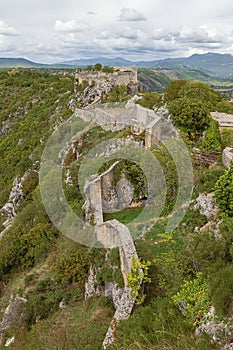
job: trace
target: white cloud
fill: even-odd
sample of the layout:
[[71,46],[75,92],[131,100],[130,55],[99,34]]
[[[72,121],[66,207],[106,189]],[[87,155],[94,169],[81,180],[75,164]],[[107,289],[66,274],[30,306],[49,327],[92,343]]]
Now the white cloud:
[[200,26],[196,28],[188,27],[186,26],[181,29],[180,34],[178,39],[183,42],[187,42],[206,43],[216,43],[225,41],[223,35],[215,33],[217,32],[207,28],[207,26]]
[[206,52],[210,51],[233,54],[233,26],[231,16],[233,9],[233,0],[212,0],[211,7],[208,0],[197,0],[193,1],[177,0],[174,6],[174,1],[170,0],[129,0],[115,1],[91,0],[87,2],[74,0],[59,1],[49,0],[41,0],[37,2],[25,0],[20,0],[20,4],[12,0],[5,0],[1,10],[0,31],[0,49],[5,56],[23,56],[38,62],[56,62],[60,60],[73,59],[83,57],[104,56],[115,57],[120,55],[133,60],[144,60],[186,56],[195,52]]
[[0,35],[13,36],[14,36],[18,35],[15,29],[12,27],[8,25],[2,20],[0,20]]
[[87,24],[86,24],[83,22],[79,22],[73,19],[70,20],[65,22],[59,19],[55,21],[55,30],[58,32],[73,33],[77,32],[81,32],[88,28]]
[[132,8],[123,8],[122,7],[121,12],[118,18],[119,21],[127,21],[131,22],[144,21],[146,20],[145,16],[143,14]]

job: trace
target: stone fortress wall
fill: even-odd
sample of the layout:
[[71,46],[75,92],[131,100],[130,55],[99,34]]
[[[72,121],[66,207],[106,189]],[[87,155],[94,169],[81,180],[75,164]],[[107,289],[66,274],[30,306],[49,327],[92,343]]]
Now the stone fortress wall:
[[131,127],[135,133],[139,134],[145,130],[145,145],[147,149],[159,142],[161,135],[161,116],[157,114],[152,110],[137,105],[127,108],[105,108],[100,106],[92,109],[75,109],[75,116],[80,118],[87,122],[94,122],[102,127],[104,130],[117,131],[121,130],[127,127]]
[[93,82],[104,81],[109,81],[111,84],[116,86],[124,84],[124,85],[133,84],[138,84],[137,72],[137,68],[116,68],[114,72],[112,73],[105,72],[101,71],[83,71],[76,73],[75,78],[77,84],[81,84],[85,81],[87,81],[89,85],[93,83]]
[[[136,296],[132,294],[132,290],[127,287],[127,278],[128,274],[131,270],[133,258],[138,260],[137,252],[131,235],[127,227],[116,220],[112,220],[104,222],[103,219],[104,205],[103,201],[104,197],[109,197],[109,188],[111,193],[113,192],[114,170],[119,161],[116,161],[107,171],[102,174],[98,175],[92,180],[86,183],[84,191],[85,191],[86,202],[85,202],[84,207],[86,214],[86,218],[89,219],[89,214],[94,215],[95,231],[96,239],[106,248],[119,247],[119,251],[121,270],[124,282],[124,287],[121,294],[116,310],[105,337],[103,344],[104,349],[113,344],[115,339],[115,330],[119,321],[129,317],[135,304]],[[114,288],[110,291],[114,299],[114,294],[119,293],[113,284]],[[88,287],[91,291],[93,288],[90,281],[86,283],[86,292]],[[91,296],[94,294],[89,291],[85,295]],[[115,193],[112,193],[111,196],[115,197]],[[133,188],[132,190],[131,196],[133,196]],[[107,202],[107,198],[105,198],[105,202]],[[128,206],[126,202],[124,206]],[[89,274],[89,280],[91,276]],[[128,200],[128,195],[126,201]]]

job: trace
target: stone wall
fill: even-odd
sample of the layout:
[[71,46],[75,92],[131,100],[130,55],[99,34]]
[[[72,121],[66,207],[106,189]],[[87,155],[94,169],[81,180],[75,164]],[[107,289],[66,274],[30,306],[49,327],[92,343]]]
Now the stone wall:
[[216,112],[212,112],[211,114],[212,118],[218,122],[220,127],[222,127],[233,128],[233,115],[231,114],[222,113]]
[[75,78],[77,84],[81,84],[83,81],[87,81],[90,86],[93,82],[98,83],[98,82],[107,81],[116,86],[124,84],[125,85],[132,84],[136,84],[138,83],[137,74],[137,68],[126,68],[128,69],[120,68],[122,69],[118,69],[112,73],[110,73],[99,71],[82,71],[78,73],[76,73]]
[[[114,316],[106,334],[103,344],[104,349],[109,346],[112,345],[115,339],[115,330],[119,321],[128,318],[131,313],[135,303],[136,296],[132,294],[132,290],[126,285],[128,284],[127,280],[128,274],[131,270],[133,257],[137,261],[138,257],[132,237],[128,228],[124,225],[116,220],[111,220],[103,223],[103,212],[105,209],[106,203],[111,203],[115,206],[119,204],[115,203],[117,200],[117,192],[115,188],[114,170],[119,161],[117,161],[105,172],[86,184],[84,189],[86,197],[85,207],[86,213],[86,217],[90,218],[93,214],[95,226],[95,238],[105,249],[119,248],[120,262],[120,266],[124,282],[124,288],[122,289],[118,287],[114,281],[111,283],[105,286],[104,295],[111,298],[116,308]],[[93,267],[91,267],[88,280],[85,286],[85,299],[93,295],[99,295],[103,293],[98,286],[95,272]],[[119,181],[122,181],[124,187],[124,178]],[[133,196],[133,187],[132,189],[132,198]]]
[[134,129],[135,133],[140,133],[146,129],[145,142],[147,149],[154,145],[158,143],[160,139],[161,125],[161,117],[152,110],[142,107],[138,105],[134,105],[133,107],[125,108],[100,108],[100,107],[92,109],[75,109],[75,116],[80,118],[87,122],[91,122],[92,121],[101,126],[105,130],[118,131],[130,126]]
[[122,209],[126,207],[130,206],[133,199],[134,192],[134,188],[132,184],[122,175],[118,183],[115,183],[115,173],[114,175],[115,168],[119,161],[117,161],[105,172],[99,175],[93,175],[94,179],[93,179],[85,184],[84,192],[86,199],[83,208],[85,210],[85,214],[86,220],[91,221],[96,225],[103,224],[103,212],[111,212]]

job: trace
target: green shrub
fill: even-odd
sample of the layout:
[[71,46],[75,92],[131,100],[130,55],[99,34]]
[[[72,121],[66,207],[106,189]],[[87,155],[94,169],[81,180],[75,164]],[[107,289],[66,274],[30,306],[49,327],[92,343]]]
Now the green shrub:
[[38,224],[31,229],[28,233],[24,234],[20,237],[21,252],[21,256],[20,260],[23,268],[31,267],[42,259],[46,257],[51,247],[51,244],[54,243],[56,236],[56,231],[52,230],[49,224]]
[[221,134],[220,133],[219,126],[218,122],[214,120],[211,118],[205,134],[205,136],[202,142],[202,146],[205,150],[210,151],[214,151],[221,152],[222,148]]
[[210,270],[208,281],[209,290],[212,301],[218,315],[221,316],[231,315],[233,310],[233,264],[229,263],[225,264],[224,262],[220,261],[215,263]]
[[147,92],[143,94],[142,93],[142,98],[139,100],[135,102],[143,107],[150,109],[155,109],[161,107],[163,104],[162,95],[156,92],[150,92],[152,93]]
[[208,293],[208,289],[206,281],[201,273],[198,273],[196,278],[190,281],[186,281],[178,293],[172,297],[173,302],[176,304],[182,314],[189,319],[191,323],[195,326],[199,324],[202,320],[203,316],[207,314],[209,310],[210,306],[210,301]]
[[233,145],[233,131],[232,129],[224,128],[223,128],[221,132],[222,138],[222,145],[223,149],[227,147],[232,147]]
[[22,184],[22,189],[23,193],[26,198],[31,198],[30,194],[31,194],[34,189],[35,189],[38,184],[39,180],[39,177],[37,172],[33,170],[28,170],[30,171],[27,171],[24,177],[24,180]]
[[216,201],[221,214],[223,216],[233,217],[233,162],[232,160],[230,167],[219,179],[216,183],[215,188],[214,197]]
[[73,241],[72,241],[65,237],[62,237],[61,241],[56,250],[56,254],[51,262],[55,277],[56,281],[57,281],[63,285],[68,284],[74,283],[74,282],[78,283],[83,286],[85,280],[87,276],[89,266],[88,263],[88,259],[86,255],[86,248]]
[[215,165],[205,170],[202,174],[199,181],[200,183],[197,187],[199,192],[208,192],[206,193],[212,192],[217,181],[224,173],[225,169],[222,165]]

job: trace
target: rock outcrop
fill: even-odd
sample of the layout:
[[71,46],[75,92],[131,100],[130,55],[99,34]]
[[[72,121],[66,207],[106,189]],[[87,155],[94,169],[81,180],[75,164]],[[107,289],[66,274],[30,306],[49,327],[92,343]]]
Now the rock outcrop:
[[2,340],[4,332],[10,328],[18,327],[22,325],[24,316],[23,315],[24,307],[25,303],[26,305],[27,299],[17,296],[14,298],[12,295],[11,298],[7,307],[4,312],[3,318],[0,324],[0,334],[1,340]]
[[202,215],[206,216],[207,219],[209,219],[212,217],[217,215],[218,211],[218,209],[215,201],[213,197],[214,195],[214,193],[200,193],[198,197],[197,197],[195,201],[194,210],[199,210]]
[[227,167],[228,168],[230,168],[230,164],[233,159],[233,148],[231,147],[227,147],[223,150],[222,157],[222,161],[223,165]]
[[8,202],[0,209],[8,215],[8,219],[2,225],[6,228],[0,233],[0,237],[4,232],[11,224],[16,214],[16,210],[24,196],[22,188],[23,180],[24,182],[24,177],[17,176],[13,182],[13,185],[10,193]]
[[[77,102],[83,107],[94,104],[100,103],[103,99],[104,96],[113,90],[113,88],[123,84],[127,86],[128,90],[132,93],[137,91],[138,86],[137,75],[137,68],[125,69],[117,69],[112,72],[94,71],[82,71],[76,74],[75,77],[76,83],[75,90],[77,94]],[[84,83],[88,83],[83,93],[77,91],[77,86]]]

